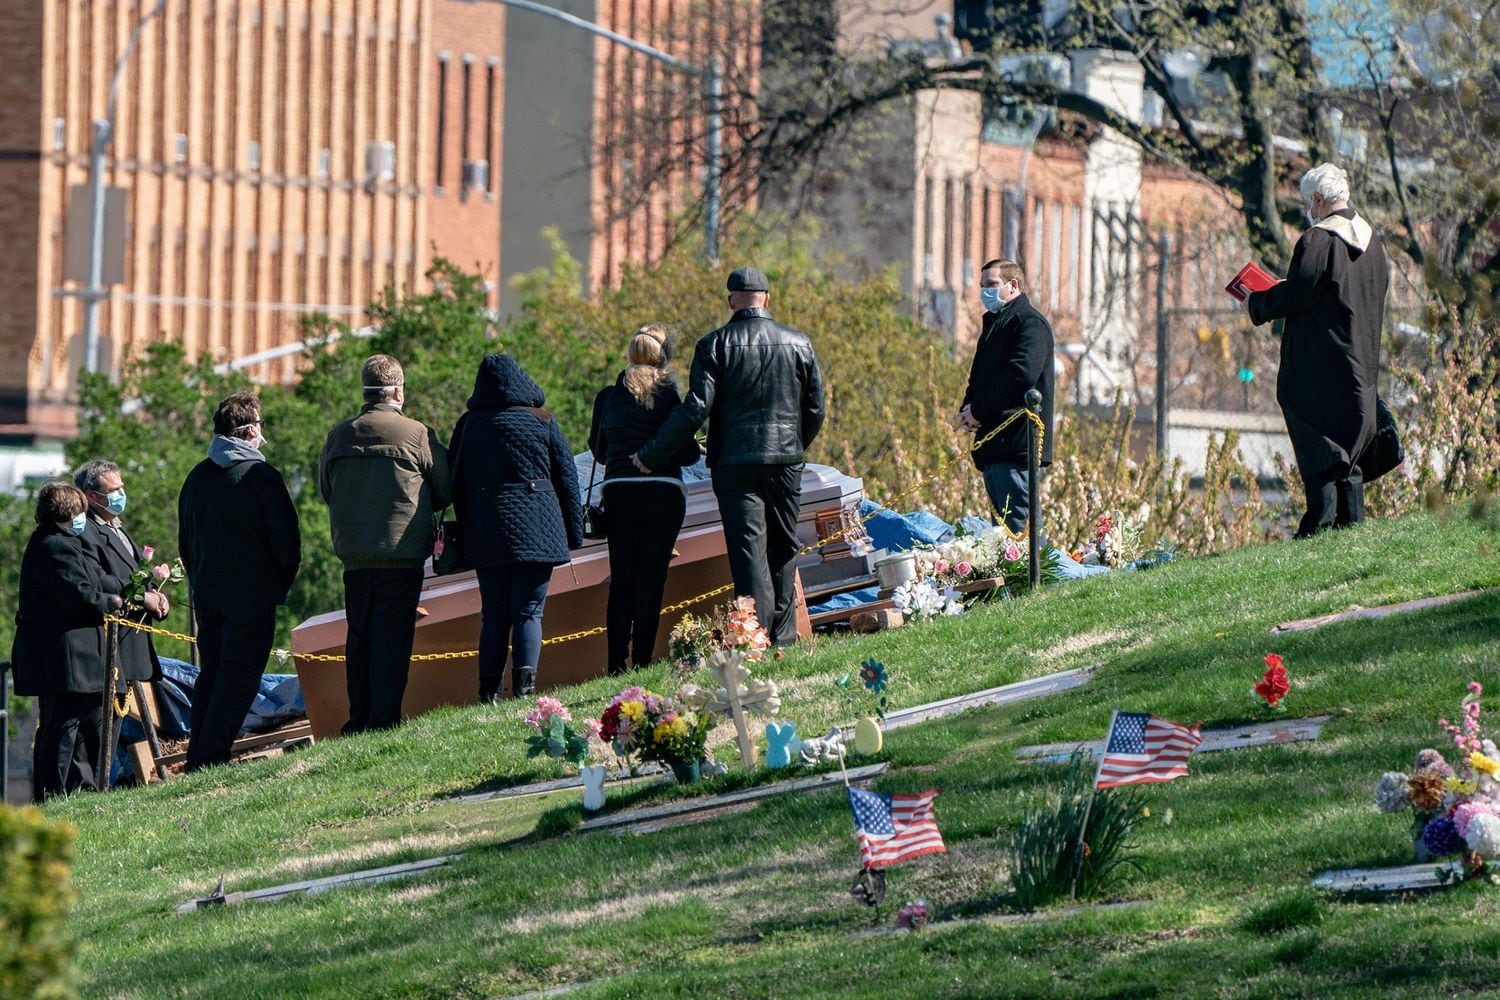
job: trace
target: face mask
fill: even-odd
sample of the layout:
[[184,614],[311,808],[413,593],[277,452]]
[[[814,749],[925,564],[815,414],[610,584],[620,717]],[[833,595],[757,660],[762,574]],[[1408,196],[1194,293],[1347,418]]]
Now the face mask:
[[1003,304],[1000,295],[1000,291],[998,287],[982,287],[980,290],[980,300],[985,309],[990,312],[998,312],[1001,308]]
[[75,536],[81,536],[86,528],[87,522],[87,515],[85,511],[71,518],[70,528],[71,534]]
[[126,509],[127,497],[126,493],[123,488],[106,494],[107,508],[113,515],[118,516],[122,515]]
[[257,450],[262,450],[267,442],[263,434],[264,433],[257,432],[257,437],[249,443],[251,447]]

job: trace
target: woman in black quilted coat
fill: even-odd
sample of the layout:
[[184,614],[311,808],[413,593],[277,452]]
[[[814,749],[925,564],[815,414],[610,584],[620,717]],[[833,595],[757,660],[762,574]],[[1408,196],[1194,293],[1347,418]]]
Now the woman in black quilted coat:
[[570,561],[570,549],[582,546],[582,518],[576,473],[570,448],[552,415],[541,408],[545,395],[510,355],[489,355],[480,363],[468,409],[455,426],[449,449],[455,510],[464,531],[464,559],[477,573],[482,603],[482,624],[479,645],[479,700],[492,701],[500,698],[509,646],[513,694],[522,697],[533,693],[542,639],[541,620],[552,568]]
[[666,329],[653,323],[640,329],[628,345],[629,368],[596,396],[589,444],[595,459],[605,465],[603,504],[606,511],[610,577],[607,617],[608,667],[610,675],[624,673],[629,652],[636,668],[652,661],[658,631],[661,603],[673,548],[685,516],[685,499],[680,466],[696,463],[700,450],[691,436],[669,466],[645,476],[629,459],[655,434],[681,399],[666,366],[670,356]]

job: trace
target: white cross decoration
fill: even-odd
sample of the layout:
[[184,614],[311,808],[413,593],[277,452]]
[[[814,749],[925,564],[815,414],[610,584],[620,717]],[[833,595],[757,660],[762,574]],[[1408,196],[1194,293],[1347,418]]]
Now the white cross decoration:
[[709,657],[705,664],[718,687],[711,692],[694,684],[684,685],[678,694],[691,706],[719,714],[728,714],[734,722],[738,747],[743,765],[748,769],[755,767],[755,748],[750,736],[746,720],[746,712],[768,719],[779,711],[781,700],[775,681],[751,677],[751,670],[745,665],[745,653],[738,651],[720,650]]

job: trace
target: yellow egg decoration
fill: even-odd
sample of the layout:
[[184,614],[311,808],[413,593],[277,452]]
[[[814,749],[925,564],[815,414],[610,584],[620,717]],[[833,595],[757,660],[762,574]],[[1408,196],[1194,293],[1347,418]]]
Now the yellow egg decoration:
[[865,717],[858,720],[855,725],[855,750],[862,755],[873,755],[879,753],[883,746],[883,733],[876,719],[869,717]]

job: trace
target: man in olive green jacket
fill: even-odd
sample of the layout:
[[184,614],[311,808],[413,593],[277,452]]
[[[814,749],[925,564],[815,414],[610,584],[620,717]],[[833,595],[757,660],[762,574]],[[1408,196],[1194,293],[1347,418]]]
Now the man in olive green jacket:
[[319,461],[319,491],[329,506],[333,548],[344,565],[347,633],[345,666],[351,716],[342,731],[346,734],[398,725],[407,680],[425,560],[431,555],[434,538],[433,514],[451,502],[447,451],[430,428],[403,415],[404,375],[398,360],[378,354],[366,360],[362,372],[364,404],[357,416],[338,425],[329,434]]

